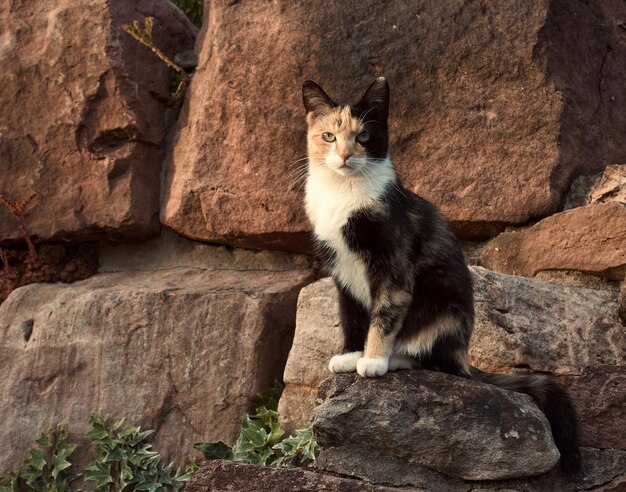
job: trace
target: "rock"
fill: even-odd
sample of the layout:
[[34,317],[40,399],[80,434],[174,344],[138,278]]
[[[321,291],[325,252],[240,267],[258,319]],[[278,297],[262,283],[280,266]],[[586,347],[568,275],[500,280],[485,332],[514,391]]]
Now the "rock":
[[[408,490],[389,487],[371,485],[365,482],[318,473],[300,468],[283,469],[260,466],[229,461],[218,460],[205,463],[185,487],[185,492],[234,491],[252,490],[260,492],[294,492],[320,490],[332,492],[380,492],[400,490]],[[418,492],[418,489],[407,489]]]
[[[458,233],[471,239],[495,235],[507,224],[519,224],[557,211],[575,174],[600,171],[606,162],[624,154],[623,138],[615,138],[615,148],[601,148],[603,129],[616,135],[625,131],[623,81],[599,69],[606,54],[617,73],[623,72],[613,53],[605,54],[607,43],[621,50],[621,28],[599,6],[577,3],[577,10],[561,14],[556,1],[473,4],[458,0],[406,2],[396,0],[383,4],[368,0],[360,2],[333,2],[320,9],[307,2],[276,3],[242,2],[210,2],[199,47],[199,64],[178,124],[176,138],[167,159],[167,183],[161,221],[188,237],[252,248],[307,251],[307,225],[301,203],[299,161],[305,155],[305,127],[300,88],[305,78],[317,80],[338,101],[357,99],[374,77],[384,74],[390,81],[392,93],[391,152],[406,186],[434,201],[451,220]],[[577,106],[600,108],[593,118],[599,132],[589,134],[587,120],[578,118]],[[582,134],[597,152],[579,159],[574,147],[582,142],[569,136]],[[559,22],[569,22],[578,41],[566,45],[557,29]],[[598,77],[613,81],[598,94]],[[566,159],[560,142],[568,142]],[[590,52],[577,53],[584,45]]]
[[581,376],[585,368],[603,366],[621,366],[626,358],[626,330],[620,325],[615,312],[616,292],[553,284],[520,277],[499,274],[476,266],[473,271],[476,313],[474,331],[470,345],[471,362],[482,370],[490,372],[512,372],[519,369],[565,375]]
[[[549,372],[563,378],[563,383],[570,387],[581,417],[581,437],[583,445],[606,448],[624,446],[619,441],[623,431],[620,417],[625,397],[626,385],[620,384],[626,353],[626,331],[618,320],[615,308],[618,294],[614,291],[552,284],[531,279],[500,274],[472,266],[476,303],[476,322],[470,346],[471,363],[487,372],[509,373],[521,371]],[[330,277],[305,287],[299,295],[296,333],[284,374],[285,390],[279,406],[279,418],[289,430],[309,425],[315,405],[314,395],[319,382],[327,373],[328,359],[342,348],[335,288]]]
[[626,449],[626,443],[624,437],[626,433],[626,365],[617,366],[602,366],[586,368],[580,377],[567,378],[568,389],[573,399],[577,404],[577,410],[579,414],[581,423],[580,430],[582,440],[585,446],[597,448],[617,448]]
[[279,420],[286,430],[293,433],[296,429],[308,427],[311,421],[319,383],[329,375],[328,362],[331,356],[341,352],[343,345],[342,331],[340,327],[338,306],[335,288],[331,279],[327,278],[304,287],[299,293],[295,335],[283,376],[285,387],[279,403]]
[[528,276],[533,276],[544,270],[578,270],[618,280],[622,279],[626,273],[626,204],[613,202],[601,204],[584,206],[553,215],[522,231],[503,233],[490,242],[483,251],[482,266],[504,273]]
[[[74,284],[34,284],[15,290],[0,307],[0,392],[3,396],[0,405],[0,472],[11,470],[21,462],[25,451],[43,430],[59,422],[68,423],[74,442],[83,443],[89,413],[98,409],[115,420],[124,416],[129,423],[156,430],[153,442],[166,461],[175,460],[180,463],[193,453],[192,444],[199,441],[224,440],[232,444],[239,432],[241,417],[255,406],[257,392],[271,387],[274,379],[280,379],[293,334],[297,293],[310,277],[309,271],[276,272],[264,271],[208,271],[181,268],[151,272],[128,272],[101,274]],[[32,331],[28,341],[24,340],[23,323],[30,320]]]
[[618,316],[622,324],[626,327],[626,278],[622,283],[619,296],[618,303]]
[[322,448],[332,448],[346,445],[360,447],[382,455],[400,458],[412,465],[417,464],[451,477],[472,480],[496,480],[534,476],[545,473],[557,463],[559,456],[551,436],[549,424],[530,397],[519,393],[505,391],[493,386],[433,371],[421,370],[391,373],[379,378],[362,378],[355,374],[332,375],[320,389],[321,405],[316,408],[313,429],[315,439]]
[[500,492],[575,492],[583,490],[604,491],[621,491],[626,479],[626,450],[582,448],[583,467],[581,472],[574,475],[566,475],[557,466],[546,474],[534,478],[497,481],[465,481],[448,477],[396,457],[380,454],[355,446],[343,446],[335,448],[323,449],[316,462],[316,467],[322,471],[365,480],[369,483],[400,487],[416,487],[423,488],[429,492],[475,492],[496,490]]
[[622,164],[613,164],[606,167],[603,172],[595,175],[587,176],[581,176],[574,181],[567,197],[564,209],[566,210],[585,205],[597,203],[616,202],[626,203],[626,165]]
[[159,270],[183,267],[207,270],[235,270],[239,271],[258,270],[280,271],[295,270],[311,270],[312,266],[311,258],[307,256],[274,251],[255,251],[203,243],[187,239],[164,226],[159,237],[138,243],[118,245],[107,245],[100,248],[99,253],[100,266],[99,272],[113,272],[135,270]]
[[[193,48],[196,30],[179,10],[165,0],[128,2],[121,0],[63,0],[59,2],[0,2],[0,108],[0,159],[3,171],[0,175],[0,193],[13,202],[38,194],[25,211],[28,231],[37,239],[78,241],[97,239],[143,238],[158,232],[160,166],[164,151],[166,105],[170,92],[171,69],[121,29],[122,24],[154,15],[154,42],[170,57],[178,51]],[[23,240],[15,220],[4,206],[0,206],[0,241]]]

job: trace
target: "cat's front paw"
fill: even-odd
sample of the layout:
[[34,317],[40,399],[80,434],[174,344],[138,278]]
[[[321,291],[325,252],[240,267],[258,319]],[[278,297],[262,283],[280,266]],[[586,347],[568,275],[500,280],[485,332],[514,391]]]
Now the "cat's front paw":
[[356,372],[357,366],[357,361],[362,358],[363,354],[362,350],[357,352],[351,352],[343,354],[333,356],[329,363],[329,370],[334,373]]
[[356,368],[359,375],[363,377],[372,377],[381,376],[385,374],[388,370],[388,366],[389,362],[387,358],[361,358],[357,361]]

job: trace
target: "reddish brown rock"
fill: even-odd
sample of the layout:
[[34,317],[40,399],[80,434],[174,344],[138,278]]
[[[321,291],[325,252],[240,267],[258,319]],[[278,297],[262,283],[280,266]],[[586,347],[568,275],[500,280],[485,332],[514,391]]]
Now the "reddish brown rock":
[[623,279],[626,272],[626,205],[618,202],[611,202],[577,208],[553,215],[522,231],[503,233],[489,243],[483,251],[482,264],[486,267],[503,273],[527,276],[533,276],[544,270],[577,270],[619,280]]
[[[320,9],[305,1],[282,3],[210,1],[200,48],[200,63],[179,122],[176,140],[167,160],[167,186],[161,220],[188,237],[249,247],[301,251],[309,246],[303,238],[307,229],[294,163],[305,154],[305,128],[300,88],[305,78],[317,80],[336,100],[355,100],[376,75],[386,75],[392,91],[391,128],[391,153],[407,186],[435,202],[452,221],[457,231],[467,238],[494,235],[506,224],[518,224],[556,211],[576,171],[590,171],[572,160],[563,158],[559,145],[565,134],[586,131],[585,122],[564,116],[566,104],[557,89],[563,86],[570,102],[599,100],[596,87],[589,94],[588,80],[598,81],[597,70],[585,78],[584,84],[561,78],[557,68],[576,58],[575,73],[584,73],[602,62],[605,46],[584,56],[571,52],[584,43],[598,45],[592,32],[583,31],[585,38],[570,46],[570,52],[552,44],[550,27],[558,12],[545,2],[469,3],[458,0],[383,3],[367,0],[356,4],[346,1],[332,2]],[[589,22],[591,30],[608,22],[605,15],[585,16],[587,6],[577,1],[578,11],[567,13],[572,23]],[[589,168],[596,173],[606,159],[617,159],[617,149],[594,155]],[[620,119],[617,108],[624,108],[621,95],[616,95],[610,113]],[[599,128],[614,122],[623,133],[626,123],[606,119],[598,123]]]
[[69,425],[74,442],[84,443],[89,413],[98,409],[115,420],[125,416],[128,422],[156,430],[154,446],[167,459],[181,463],[193,454],[192,443],[200,441],[224,440],[232,444],[239,432],[242,415],[254,408],[257,392],[271,387],[274,379],[280,379],[293,335],[297,293],[310,276],[307,271],[278,272],[262,271],[207,271],[180,268],[150,272],[128,272],[101,274],[74,284],[35,284],[15,290],[0,307],[0,394],[0,475],[15,468],[40,432],[61,421]]
[[[26,210],[28,231],[35,237],[41,239],[141,238],[158,232],[159,180],[165,132],[165,111],[170,92],[171,70],[121,29],[122,23],[154,16],[154,42],[172,57],[179,50],[193,49],[196,30],[179,10],[166,0],[127,2],[123,0],[65,0],[58,2],[0,2],[0,109],[0,193],[14,201],[26,198],[33,192],[38,194]],[[0,206],[0,241],[22,239],[15,220],[4,206]]]

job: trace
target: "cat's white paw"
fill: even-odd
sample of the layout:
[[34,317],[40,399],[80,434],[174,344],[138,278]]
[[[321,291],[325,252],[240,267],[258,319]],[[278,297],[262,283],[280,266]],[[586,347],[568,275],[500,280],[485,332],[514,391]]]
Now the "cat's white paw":
[[351,352],[343,354],[333,356],[329,363],[329,370],[334,373],[355,372],[357,368],[357,362],[363,355],[362,350],[357,352]]
[[388,370],[393,371],[405,369],[413,369],[415,360],[411,357],[402,355],[392,355],[389,361],[389,365]]
[[359,375],[365,377],[372,377],[381,376],[387,373],[389,361],[385,358],[361,358],[357,361],[356,368]]

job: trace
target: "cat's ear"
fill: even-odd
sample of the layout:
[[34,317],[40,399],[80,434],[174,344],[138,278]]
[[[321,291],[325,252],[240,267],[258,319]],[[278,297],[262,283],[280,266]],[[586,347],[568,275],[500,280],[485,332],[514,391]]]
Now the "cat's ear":
[[359,106],[367,108],[374,108],[377,119],[383,122],[387,121],[389,111],[390,89],[387,80],[383,77],[378,77],[368,88],[359,103]]
[[322,88],[313,81],[308,80],[304,82],[302,88],[303,100],[307,113],[319,111],[328,108],[334,108],[336,105],[324,91]]

